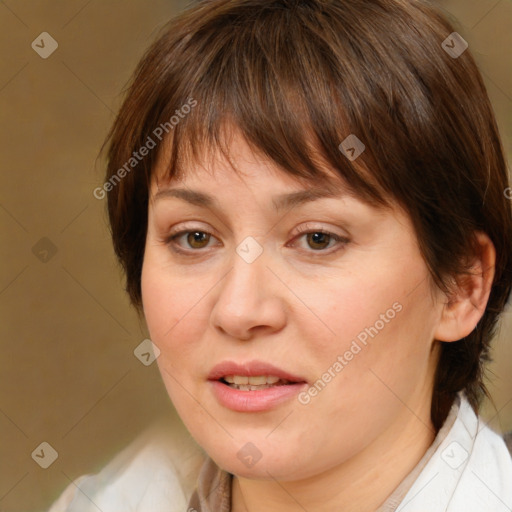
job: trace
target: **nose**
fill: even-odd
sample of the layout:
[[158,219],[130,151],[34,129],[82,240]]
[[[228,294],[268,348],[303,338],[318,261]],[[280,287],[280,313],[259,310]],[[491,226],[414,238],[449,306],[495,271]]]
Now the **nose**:
[[226,335],[238,340],[249,341],[257,335],[271,334],[282,329],[286,322],[285,294],[286,288],[276,276],[276,271],[269,269],[273,266],[264,253],[250,264],[237,254],[233,254],[233,265],[219,285],[217,299],[211,313],[211,320],[213,327]]

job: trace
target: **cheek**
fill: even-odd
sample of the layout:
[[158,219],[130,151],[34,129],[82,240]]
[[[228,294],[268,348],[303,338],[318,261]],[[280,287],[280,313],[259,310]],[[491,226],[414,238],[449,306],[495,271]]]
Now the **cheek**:
[[[431,379],[432,367],[431,348],[435,323],[435,317],[428,289],[422,288],[407,297],[399,293],[381,294],[382,302],[372,304],[371,308],[355,310],[356,304],[352,303],[346,308],[353,308],[354,315],[347,328],[346,335],[341,336],[335,350],[330,351],[328,363],[323,371],[333,368],[336,375],[335,382],[325,397],[325,406],[336,400],[340,407],[337,413],[347,414],[351,411],[359,411],[360,417],[366,417],[370,422],[380,415],[384,418],[391,418],[391,412],[396,413],[400,407],[400,400],[407,402],[414,394],[427,390]],[[362,311],[356,316],[357,311]]]
[[211,419],[200,404],[204,402],[202,395],[203,389],[198,387],[198,362],[204,360],[204,350],[201,350],[200,340],[205,327],[199,316],[200,308],[192,306],[198,302],[197,292],[191,296],[180,292],[180,287],[176,287],[177,280],[163,280],[157,275],[151,277],[148,273],[143,283],[144,312],[151,339],[159,348],[161,352],[156,361],[164,385],[170,400],[192,436],[200,445],[204,445],[209,437],[221,438],[224,433]]
[[[331,309],[333,323],[337,318],[335,343],[324,338],[321,345],[309,357],[316,358],[317,380],[310,389],[317,388],[308,405],[304,405],[304,411],[309,410],[315,413],[308,416],[322,419],[315,427],[322,433],[330,425],[337,425],[340,436],[351,439],[350,447],[346,446],[344,456],[348,456],[365,445],[404,412],[404,402],[416,410],[419,396],[428,396],[430,377],[430,358],[431,334],[428,327],[433,321],[428,290],[422,289],[423,295],[412,294],[408,297],[400,296],[400,292],[380,293],[381,301],[373,301],[370,307],[364,297],[352,294],[356,299]],[[328,453],[339,454],[339,436],[322,436],[323,449]],[[379,318],[382,313],[385,319]]]
[[141,281],[144,314],[151,340],[160,350],[160,354],[156,361],[165,387],[170,398],[182,417],[188,417],[187,412],[194,410],[191,403],[185,403],[187,395],[182,388],[189,389],[190,385],[187,380],[191,374],[190,367],[195,359],[194,354],[195,346],[194,339],[198,339],[199,334],[194,332],[194,308],[189,303],[195,297],[190,297],[184,292],[187,288],[179,285],[179,279],[174,279],[168,276],[162,268],[151,265],[151,260],[149,257],[144,263]]
[[[157,361],[161,370],[165,368],[170,374],[177,375],[194,361],[194,352],[197,348],[201,334],[201,323],[198,318],[201,310],[199,306],[201,297],[206,293],[197,282],[192,287],[190,280],[169,274],[169,270],[161,266],[154,265],[150,255],[144,262],[141,280],[142,295],[144,314],[151,339],[160,349],[161,353]],[[163,376],[166,381],[170,378],[162,371]]]
[[[357,279],[346,279],[336,287],[331,287],[317,299],[315,312],[330,332],[318,322],[310,322],[309,329],[303,331],[307,339],[314,340],[314,345],[309,343],[310,359],[316,362],[317,376],[329,381],[328,371],[337,376],[331,379],[335,384],[328,384],[335,396],[342,396],[352,406],[367,400],[369,405],[386,395],[393,400],[393,395],[386,385],[397,392],[412,393],[412,387],[420,382],[425,383],[429,376],[430,351],[438,313],[432,301],[429,280],[424,278],[427,272],[419,256],[407,266],[385,273],[367,272],[358,274]],[[328,334],[320,337],[317,329],[321,329]],[[357,397],[353,403],[350,397]]]
[[403,315],[403,306],[400,301],[400,292],[380,276],[365,276],[360,274],[351,278],[340,281],[334,285],[326,283],[318,297],[309,299],[316,318],[311,315],[304,315],[303,329],[309,331],[307,339],[314,340],[315,349],[327,355],[339,355],[350,349],[355,340],[363,347],[368,346],[372,339],[386,335],[392,330],[393,326]]
[[144,314],[149,331],[153,342],[160,346],[166,332],[172,329],[179,317],[179,311],[172,307],[176,302],[174,295],[169,287],[165,283],[165,279],[159,278],[157,273],[150,265],[145,263],[143,269],[141,281],[142,297]]

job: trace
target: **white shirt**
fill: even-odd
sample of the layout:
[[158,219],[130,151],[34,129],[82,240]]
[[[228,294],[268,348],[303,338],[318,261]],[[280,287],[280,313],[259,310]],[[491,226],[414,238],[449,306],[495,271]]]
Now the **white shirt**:
[[[512,512],[512,459],[501,436],[490,429],[476,415],[463,395],[459,395],[444,426],[423,458],[379,509],[379,511],[414,512]],[[199,472],[207,458],[183,427],[169,435],[168,427],[160,425],[147,431],[121,452],[96,475],[84,475],[70,484],[49,512],[123,512],[186,512],[189,500],[196,485]]]

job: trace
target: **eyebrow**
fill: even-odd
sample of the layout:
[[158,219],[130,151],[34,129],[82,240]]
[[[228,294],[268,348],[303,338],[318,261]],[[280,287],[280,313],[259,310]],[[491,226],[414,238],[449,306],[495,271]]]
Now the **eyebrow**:
[[[271,200],[276,211],[289,208],[296,207],[305,203],[324,198],[328,198],[341,197],[342,194],[338,191],[334,191],[323,188],[314,188],[275,196]],[[194,205],[206,208],[217,208],[219,204],[216,198],[205,193],[194,190],[181,188],[170,188],[159,190],[154,197],[154,201],[166,198],[178,198]]]

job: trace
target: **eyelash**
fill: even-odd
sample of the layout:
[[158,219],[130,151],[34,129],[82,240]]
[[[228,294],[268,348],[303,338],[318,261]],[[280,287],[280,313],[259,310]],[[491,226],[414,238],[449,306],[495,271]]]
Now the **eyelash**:
[[[316,228],[312,229],[307,227],[303,228],[299,228],[297,233],[293,239],[299,238],[305,235],[310,234],[320,233],[329,237],[341,246],[337,249],[329,251],[324,249],[306,251],[314,257],[330,255],[345,247],[350,241],[347,237],[341,236],[321,228]],[[182,249],[176,244],[175,240],[185,235],[198,232],[199,233],[214,236],[213,234],[207,231],[200,229],[189,228],[170,235],[164,240],[165,244],[169,246],[176,253],[187,255],[195,255],[206,251],[203,249],[192,249],[186,250]]]

